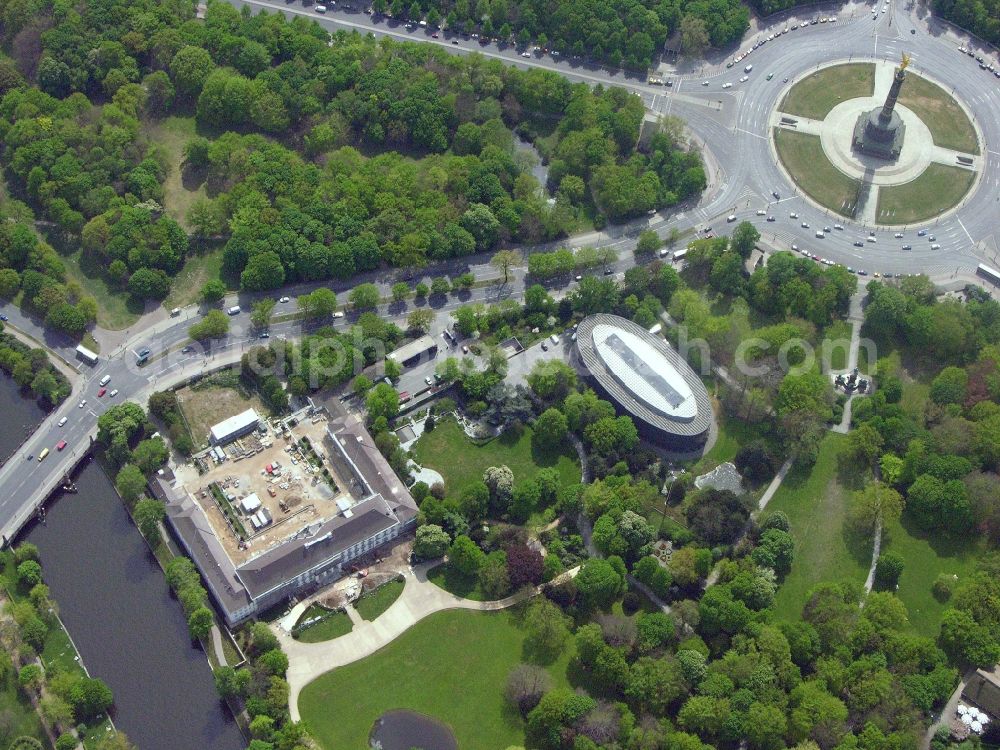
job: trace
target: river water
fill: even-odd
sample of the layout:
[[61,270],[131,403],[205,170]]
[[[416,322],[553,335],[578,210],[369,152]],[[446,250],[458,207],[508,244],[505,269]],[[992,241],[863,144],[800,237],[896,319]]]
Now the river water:
[[[210,668],[202,651],[191,644],[181,606],[171,596],[160,568],[130,519],[107,476],[95,462],[87,462],[75,477],[80,492],[49,503],[46,525],[33,524],[19,537],[39,546],[46,582],[59,606],[60,614],[92,676],[103,678],[115,695],[114,723],[142,750],[240,750],[247,745],[225,706],[217,698]],[[0,374],[0,402],[5,403],[5,423],[21,425],[39,421],[44,414],[33,401],[20,398],[15,383]],[[7,456],[20,442],[24,431],[0,430],[0,456]]]

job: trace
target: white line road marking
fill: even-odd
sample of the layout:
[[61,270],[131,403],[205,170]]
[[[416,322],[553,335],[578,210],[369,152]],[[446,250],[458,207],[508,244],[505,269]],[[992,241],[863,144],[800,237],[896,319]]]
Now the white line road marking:
[[738,128],[733,129],[737,132],[741,132],[763,140],[768,140],[767,137],[744,129]]
[[956,216],[956,219],[959,225],[965,233],[968,238],[971,244],[975,244],[975,242],[970,234],[959,217]]

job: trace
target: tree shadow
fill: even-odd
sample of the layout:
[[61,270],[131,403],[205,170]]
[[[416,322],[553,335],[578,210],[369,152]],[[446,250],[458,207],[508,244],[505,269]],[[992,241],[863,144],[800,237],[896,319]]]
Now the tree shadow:
[[848,490],[854,491],[861,490],[871,478],[871,471],[866,467],[860,466],[855,458],[842,451],[837,457],[837,482],[843,487]]

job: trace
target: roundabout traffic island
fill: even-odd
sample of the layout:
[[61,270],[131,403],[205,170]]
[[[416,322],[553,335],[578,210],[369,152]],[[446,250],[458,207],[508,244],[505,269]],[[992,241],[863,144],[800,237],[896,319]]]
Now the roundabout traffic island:
[[845,217],[867,224],[903,225],[935,218],[959,205],[974,186],[981,171],[980,138],[964,108],[940,86],[907,70],[910,60],[905,54],[898,67],[881,61],[830,65],[792,84],[771,117],[772,144],[777,160],[794,184],[819,205]]

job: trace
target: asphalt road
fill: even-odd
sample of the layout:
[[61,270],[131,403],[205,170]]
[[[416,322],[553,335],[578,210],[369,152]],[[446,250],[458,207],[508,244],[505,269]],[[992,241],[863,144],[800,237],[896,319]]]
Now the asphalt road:
[[[635,235],[647,226],[663,234],[673,228],[724,231],[728,214],[757,223],[765,241],[777,248],[799,247],[856,269],[896,273],[925,273],[939,279],[972,271],[979,262],[999,264],[993,226],[997,223],[1000,187],[1000,123],[993,114],[1000,109],[1000,82],[955,48],[964,41],[900,0],[874,20],[868,4],[844,6],[836,23],[814,24],[774,38],[731,69],[724,66],[738,50],[730,50],[693,72],[659,72],[673,87],[651,86],[641,77],[536,52],[525,58],[515,48],[434,32],[336,6],[323,15],[298,3],[229,0],[234,4],[315,18],[331,30],[341,28],[438,44],[458,54],[477,52],[513,65],[548,68],[576,81],[623,86],[638,93],[652,111],[682,117],[706,150],[711,170],[709,191],[697,205],[682,206],[666,213],[551,245],[598,245],[614,247],[620,257],[607,271],[617,275],[634,264]],[[768,114],[795,79],[826,63],[857,58],[898,60],[904,50],[914,55],[912,69],[948,83],[971,110],[984,137],[984,176],[975,192],[959,210],[929,225],[942,249],[936,251],[910,226],[901,240],[893,237],[897,228],[875,227],[877,242],[858,249],[852,244],[873,229],[829,214],[799,195],[775,163],[766,131]],[[202,371],[233,361],[258,338],[246,313],[234,317],[228,338],[183,354],[188,328],[200,311],[189,307],[177,318],[145,319],[93,368],[74,359],[73,345],[8,304],[1,308],[15,327],[40,341],[76,367],[82,376],[71,398],[50,416],[0,469],[0,532],[9,539],[58,480],[71,468],[96,432],[96,420],[115,400],[144,400],[152,391],[170,387]],[[439,337],[453,308],[470,301],[496,301],[524,293],[524,268],[515,270],[508,284],[477,288],[467,295],[428,302],[437,313],[431,333]],[[823,13],[790,14],[743,40],[742,51],[777,29]],[[279,319],[271,326],[270,336],[298,337],[303,333],[300,321]],[[414,308],[413,302],[380,308],[381,315],[400,319]],[[479,279],[496,276],[481,257],[468,261]],[[97,397],[98,381],[105,375],[112,377],[107,387],[119,391],[116,397]],[[378,281],[386,297],[399,272],[363,279]],[[837,223],[846,227],[819,240],[812,236],[816,228]],[[150,363],[137,367],[134,352],[145,345],[153,351]],[[454,264],[425,269],[428,276],[461,271]],[[294,301],[277,307],[278,316],[294,313]],[[738,81],[747,62],[755,66],[747,82]],[[305,285],[283,291],[292,296],[309,290]],[[62,453],[53,449],[61,438],[69,444]],[[42,463],[36,457],[45,447],[52,452]],[[763,210],[777,219],[768,223],[756,210]],[[341,293],[359,280],[332,287]],[[903,252],[902,244],[912,244],[913,251]],[[554,291],[565,292],[574,281]]]

